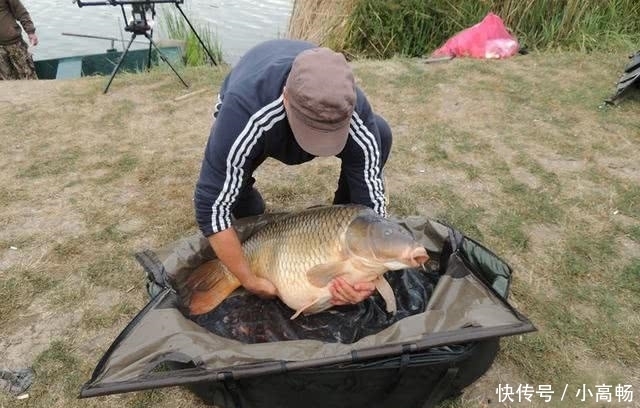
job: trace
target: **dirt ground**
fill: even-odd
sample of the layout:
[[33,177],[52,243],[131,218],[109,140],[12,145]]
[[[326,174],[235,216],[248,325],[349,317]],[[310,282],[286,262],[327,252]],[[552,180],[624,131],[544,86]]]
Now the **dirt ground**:
[[[612,94],[627,57],[619,54],[549,54],[524,55],[502,61],[457,60],[429,65],[419,60],[363,61],[354,63],[357,78],[375,110],[387,118],[394,132],[394,147],[385,171],[391,213],[399,216],[418,214],[445,220],[494,250],[515,269],[510,302],[535,323],[538,333],[503,339],[501,353],[492,368],[460,398],[442,407],[639,407],[640,393],[640,161],[640,98],[633,95],[616,107],[603,106],[602,101]],[[64,81],[0,82],[0,311],[0,369],[35,368],[37,376],[27,398],[18,400],[0,391],[0,407],[172,407],[203,406],[188,390],[172,388],[77,401],[79,389],[116,336],[147,301],[142,271],[131,255],[138,250],[157,248],[196,231],[191,199],[210,125],[213,100],[226,68],[190,68],[184,74],[191,88],[184,89],[170,71],[118,75],[106,96],[102,94],[105,77]],[[271,210],[291,210],[330,201],[338,172],[338,160],[326,159],[291,168],[272,161],[259,168],[256,178]],[[569,384],[573,393],[566,401],[501,402],[496,389],[505,384],[551,385],[557,395]],[[575,390],[584,385],[594,390],[599,384],[630,385],[636,395],[628,402],[581,401]]]

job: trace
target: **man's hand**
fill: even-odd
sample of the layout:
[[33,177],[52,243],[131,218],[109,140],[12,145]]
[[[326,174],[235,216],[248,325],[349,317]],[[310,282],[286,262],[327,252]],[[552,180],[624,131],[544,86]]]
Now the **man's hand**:
[[29,35],[28,33],[28,38],[31,44],[31,45],[36,46],[38,43],[38,38],[36,34],[34,33],[30,33]]
[[332,295],[331,303],[334,305],[356,304],[371,296],[375,288],[375,284],[372,282],[364,282],[351,285],[342,278],[338,277],[331,282],[329,288]]
[[268,280],[254,275],[249,279],[245,282],[241,282],[244,288],[249,291],[263,298],[271,298],[277,296],[277,290],[275,286]]

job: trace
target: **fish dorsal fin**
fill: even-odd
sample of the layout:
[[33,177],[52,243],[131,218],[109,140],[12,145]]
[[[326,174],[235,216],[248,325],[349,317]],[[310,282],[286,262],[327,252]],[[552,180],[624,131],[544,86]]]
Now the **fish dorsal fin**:
[[347,260],[343,261],[339,261],[316,265],[307,271],[307,277],[310,283],[318,288],[322,288],[328,285],[331,280],[335,278],[349,273],[352,267],[350,261]]
[[394,314],[397,310],[396,299],[393,290],[387,280],[382,276],[374,281],[377,289],[381,296],[384,300],[386,304],[386,311]]

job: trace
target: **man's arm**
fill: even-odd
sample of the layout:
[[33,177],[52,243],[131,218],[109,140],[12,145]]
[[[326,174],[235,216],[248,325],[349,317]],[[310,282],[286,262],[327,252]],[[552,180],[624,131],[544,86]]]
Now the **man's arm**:
[[[386,216],[386,203],[384,195],[384,186],[382,178],[382,167],[380,145],[380,138],[374,119],[373,113],[364,95],[360,91],[357,98],[363,102],[360,114],[354,113],[350,130],[350,138],[344,151],[338,156],[342,161],[342,170],[348,182],[351,203],[364,205],[374,209],[380,216]],[[371,282],[362,282],[351,285],[341,278],[334,278],[330,285],[330,291],[332,295],[332,304],[336,305],[353,304],[359,303],[370,296],[375,289],[375,284]]]
[[15,19],[19,21],[22,27],[27,34],[34,34],[36,29],[27,10],[22,3],[18,0],[8,0],[9,5],[14,15]]
[[346,179],[349,189],[351,203],[368,206],[381,216],[386,217],[386,209],[385,188],[382,175],[382,160],[381,141],[378,129],[375,123],[373,114],[367,103],[363,112],[353,114],[348,141],[344,151],[338,155],[342,162],[341,170]]
[[204,156],[200,175],[194,195],[194,201],[197,221],[202,232],[208,239],[216,255],[232,274],[237,277],[244,288],[261,296],[276,296],[276,289],[271,282],[257,276],[250,270],[249,264],[244,256],[240,241],[235,230],[231,225],[232,209],[245,176],[245,172],[250,166],[252,142],[252,133],[247,131],[255,128],[256,115],[248,111],[242,101],[233,94],[227,93],[221,106],[209,137]]
[[269,281],[263,278],[258,277],[250,270],[249,265],[243,253],[240,241],[234,228],[229,228],[209,236],[208,239],[216,255],[233,275],[237,278],[245,289],[257,295],[264,297],[272,297],[277,295],[277,291],[274,285]]

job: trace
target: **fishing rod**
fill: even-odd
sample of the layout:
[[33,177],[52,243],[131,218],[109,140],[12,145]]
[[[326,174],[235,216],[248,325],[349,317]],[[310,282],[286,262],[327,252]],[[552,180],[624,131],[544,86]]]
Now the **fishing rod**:
[[[114,49],[114,42],[128,43],[127,42],[127,41],[113,37],[98,36],[94,35],[85,34],[69,33],[63,32],[62,35],[69,36],[88,38],[99,39],[107,40],[111,41],[111,48]],[[146,42],[138,41],[134,41],[134,43],[141,44],[145,44],[146,46]]]
[[117,6],[139,4],[164,3],[169,3],[182,4],[185,0],[113,0],[91,1],[74,0],[71,2],[78,4],[79,7],[90,6],[97,6],[108,5]]

